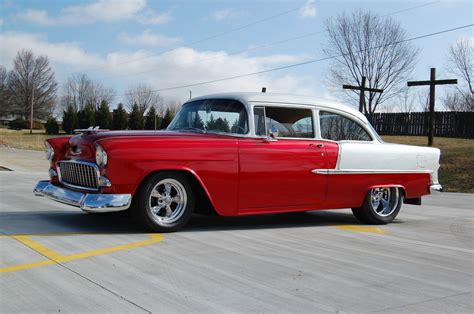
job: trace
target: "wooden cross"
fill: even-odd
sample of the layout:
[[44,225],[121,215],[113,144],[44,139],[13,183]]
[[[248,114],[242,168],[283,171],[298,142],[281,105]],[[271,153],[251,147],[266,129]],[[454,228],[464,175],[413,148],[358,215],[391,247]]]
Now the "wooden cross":
[[366,86],[366,77],[362,77],[361,85],[359,86],[343,85],[343,89],[359,90],[360,91],[359,104],[359,111],[363,113],[363,111],[365,107],[365,91],[381,93],[384,91],[382,89],[378,89],[367,87]]
[[413,81],[407,82],[407,87],[416,86],[425,86],[430,85],[429,110],[430,108],[429,118],[428,143],[428,147],[433,145],[434,129],[434,123],[435,101],[435,85],[457,84],[457,79],[452,79],[436,80],[436,68],[431,68],[430,76],[430,80],[426,81]]

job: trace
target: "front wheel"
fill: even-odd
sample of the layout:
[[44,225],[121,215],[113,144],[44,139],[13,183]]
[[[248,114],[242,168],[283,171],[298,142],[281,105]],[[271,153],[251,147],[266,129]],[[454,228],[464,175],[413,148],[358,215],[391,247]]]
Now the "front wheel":
[[153,175],[146,180],[140,188],[136,196],[136,205],[133,209],[133,213],[136,219],[146,227],[151,230],[157,232],[173,232],[182,228],[189,220],[194,210],[195,204],[195,197],[193,187],[188,178],[182,173],[170,172],[162,172]]
[[400,210],[403,200],[403,194],[400,188],[392,187],[382,187],[380,188],[374,188],[369,190],[366,196],[362,207],[352,208],[352,211],[355,217],[361,222],[369,224],[386,224],[394,220]]

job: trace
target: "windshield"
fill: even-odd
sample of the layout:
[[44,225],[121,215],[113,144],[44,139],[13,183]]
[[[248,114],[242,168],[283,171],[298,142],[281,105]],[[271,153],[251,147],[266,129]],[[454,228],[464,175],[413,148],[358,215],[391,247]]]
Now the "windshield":
[[234,100],[220,99],[209,99],[196,101],[185,104],[167,128],[167,130],[196,132],[207,133],[217,133],[244,134],[248,133],[248,120],[247,113],[244,106],[239,102]]

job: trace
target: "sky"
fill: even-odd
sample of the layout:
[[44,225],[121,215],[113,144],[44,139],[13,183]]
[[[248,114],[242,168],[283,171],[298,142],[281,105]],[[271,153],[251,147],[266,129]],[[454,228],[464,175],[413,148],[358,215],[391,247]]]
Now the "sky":
[[[226,1],[180,0],[176,1],[128,0],[89,0],[81,1],[65,0],[1,0],[0,5],[0,63],[10,70],[18,49],[32,49],[36,55],[47,55],[55,71],[60,88],[69,76],[82,73],[115,91],[113,106],[124,99],[127,88],[141,84],[149,85],[165,99],[184,101],[188,99],[190,91],[196,96],[219,92],[240,91],[259,91],[265,86],[268,92],[297,94],[339,100],[340,95],[327,83],[331,61],[323,61],[266,73],[195,86],[173,89],[176,87],[258,72],[324,57],[322,49],[326,41],[324,26],[327,19],[358,10],[369,10],[374,13],[389,16],[400,23],[410,38],[473,23],[473,0],[419,0],[375,1],[347,0],[325,1],[303,0],[269,1],[256,0]],[[448,47],[461,38],[473,38],[474,27],[464,29],[413,41],[412,44],[421,50],[411,79],[428,80],[430,67],[436,67],[438,78],[452,78],[447,67]]]

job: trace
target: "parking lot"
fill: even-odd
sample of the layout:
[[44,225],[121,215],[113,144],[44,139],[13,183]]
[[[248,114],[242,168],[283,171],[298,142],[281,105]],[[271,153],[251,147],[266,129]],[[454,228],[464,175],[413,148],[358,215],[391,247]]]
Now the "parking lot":
[[228,218],[196,216],[183,231],[171,234],[148,234],[130,222],[124,214],[86,214],[77,209],[33,196],[32,189],[36,180],[47,178],[47,164],[42,153],[0,148],[0,165],[15,171],[0,171],[0,312],[18,312],[258,312],[474,312],[474,210],[474,195],[447,193],[424,198],[422,206],[405,205],[394,223],[384,226],[360,225],[348,209],[344,210]]

